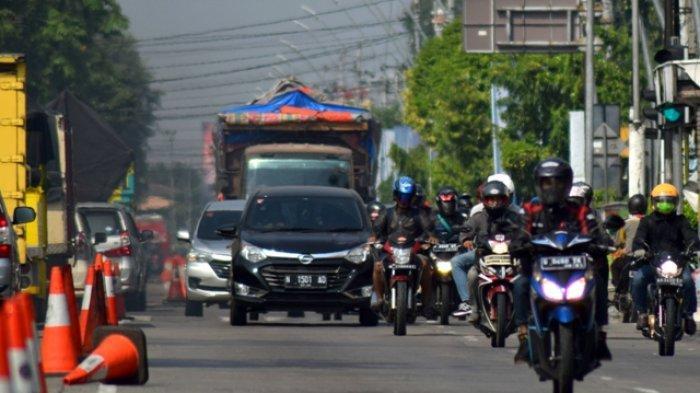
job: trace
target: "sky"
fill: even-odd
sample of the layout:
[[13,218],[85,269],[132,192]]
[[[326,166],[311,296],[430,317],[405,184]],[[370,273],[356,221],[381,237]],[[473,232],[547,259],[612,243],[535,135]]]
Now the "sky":
[[[244,104],[272,87],[278,78],[292,75],[313,87],[324,88],[336,83],[349,87],[358,86],[358,78],[371,83],[371,96],[380,103],[387,81],[396,81],[399,65],[406,64],[410,55],[408,37],[403,25],[399,20],[409,7],[411,0],[118,0],[123,12],[130,21],[130,32],[137,39],[139,52],[152,75],[152,87],[162,92],[161,107],[157,112],[157,131],[176,130],[175,149],[178,160],[197,164],[201,150],[201,122],[214,119],[219,108],[233,104]],[[151,162],[169,161],[170,149],[168,139],[161,132],[149,140]],[[396,89],[389,83],[389,100]]]

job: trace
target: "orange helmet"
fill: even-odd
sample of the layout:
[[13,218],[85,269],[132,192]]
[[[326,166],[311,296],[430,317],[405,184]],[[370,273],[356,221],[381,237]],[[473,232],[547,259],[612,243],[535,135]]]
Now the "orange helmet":
[[675,186],[667,183],[663,183],[658,185],[652,190],[651,195],[652,198],[663,197],[673,197],[677,198],[679,195],[678,191]]

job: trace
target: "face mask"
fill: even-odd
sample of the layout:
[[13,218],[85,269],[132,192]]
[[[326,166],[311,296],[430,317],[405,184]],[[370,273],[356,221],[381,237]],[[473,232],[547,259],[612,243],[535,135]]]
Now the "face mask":
[[656,203],[656,209],[659,213],[666,214],[670,214],[674,212],[676,207],[674,203],[666,201],[661,201]]

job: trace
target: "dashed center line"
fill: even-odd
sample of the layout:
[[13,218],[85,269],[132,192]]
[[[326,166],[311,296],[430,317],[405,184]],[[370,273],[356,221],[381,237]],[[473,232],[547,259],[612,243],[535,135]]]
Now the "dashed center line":
[[632,390],[642,393],[660,393],[656,390],[643,388],[637,387],[636,387]]

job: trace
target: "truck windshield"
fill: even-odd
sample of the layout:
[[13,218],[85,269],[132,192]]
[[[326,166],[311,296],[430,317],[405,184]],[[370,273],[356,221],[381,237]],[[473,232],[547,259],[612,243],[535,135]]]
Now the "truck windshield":
[[246,219],[245,228],[265,232],[278,231],[341,232],[353,232],[362,231],[364,227],[363,214],[355,200],[351,198],[343,197],[313,196],[271,196],[258,198],[251,206]]
[[197,229],[197,238],[204,240],[223,240],[228,239],[217,234],[216,230],[223,226],[238,225],[242,214],[242,211],[225,210],[220,211],[205,211],[203,214]]
[[259,188],[268,186],[301,185],[331,186],[345,188],[350,188],[349,175],[349,163],[341,159],[329,159],[325,157],[286,158],[280,157],[268,158],[264,157],[255,157],[248,160],[246,175],[246,190],[249,196]]

